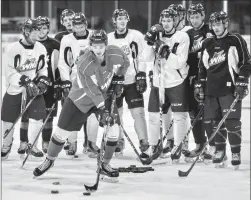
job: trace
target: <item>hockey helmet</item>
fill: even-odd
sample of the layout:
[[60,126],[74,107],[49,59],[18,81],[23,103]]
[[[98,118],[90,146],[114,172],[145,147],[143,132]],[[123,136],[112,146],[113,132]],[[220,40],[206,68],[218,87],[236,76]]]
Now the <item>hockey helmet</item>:
[[118,16],[126,16],[127,20],[130,21],[130,18],[128,12],[124,9],[117,9],[113,12],[112,21],[113,19],[113,23],[115,23]]
[[227,27],[230,21],[229,18],[225,12],[223,11],[219,11],[221,12],[215,12],[210,15],[209,20],[209,25],[211,30],[212,28],[212,23],[215,22],[222,22],[222,23],[227,25]]
[[174,22],[175,20],[178,16],[178,15],[177,11],[172,8],[168,8],[166,9],[165,9],[161,12],[159,20],[159,24],[161,24],[163,18],[173,18]]
[[105,31],[101,29],[102,30],[95,30],[89,38],[89,42],[91,46],[92,43],[105,43],[106,46],[108,42],[108,39],[107,35]]
[[36,19],[27,19],[24,23],[22,27],[22,31],[25,36],[33,30],[38,30],[38,23]]
[[63,26],[64,20],[65,17],[69,17],[71,19],[74,17],[75,13],[73,10],[69,9],[64,9],[66,10],[63,10],[60,16],[60,21]]
[[205,16],[205,11],[204,6],[200,3],[196,4],[191,4],[191,6],[189,8],[187,12],[187,19],[189,22],[190,16],[191,15],[196,14],[198,13],[202,15],[203,16]]
[[73,25],[84,24],[87,26],[87,20],[85,16],[82,12],[77,12],[79,13],[75,13],[74,17],[72,19],[72,23]]
[[38,25],[39,26],[47,25],[48,29],[50,26],[50,21],[48,17],[44,16],[40,16],[36,18]]

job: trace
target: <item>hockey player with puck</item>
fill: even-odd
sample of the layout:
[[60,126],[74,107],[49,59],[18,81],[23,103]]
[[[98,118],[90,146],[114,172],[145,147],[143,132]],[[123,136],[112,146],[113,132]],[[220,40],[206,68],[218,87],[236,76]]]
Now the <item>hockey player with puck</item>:
[[110,124],[104,141],[105,143],[104,154],[101,167],[101,174],[102,174],[109,178],[117,177],[119,176],[119,172],[111,167],[109,163],[115,150],[119,133],[119,124],[120,124],[116,105],[114,102],[114,113],[111,113],[111,96],[115,95],[120,96],[123,88],[124,76],[129,65],[129,61],[127,57],[118,47],[110,45],[107,46],[107,34],[102,30],[97,30],[89,37],[90,49],[86,49],[79,58],[77,65],[77,78],[74,82],[71,91],[66,99],[59,117],[58,125],[50,141],[47,156],[44,162],[33,171],[34,176],[36,177],[40,176],[53,166],[55,160],[62,149],[66,139],[70,136],[73,131],[79,131],[90,114],[95,113],[101,126],[106,126]]
[[[43,95],[47,90],[48,86],[50,85],[50,81],[48,77],[47,66],[47,52],[45,47],[41,43],[37,42],[38,32],[38,24],[36,19],[29,19],[24,22],[22,29],[23,38],[9,46],[7,53],[8,61],[6,68],[6,78],[8,86],[3,99],[1,115],[3,123],[3,131],[6,135],[3,140],[3,145],[1,151],[2,159],[7,159],[11,150],[15,125],[14,123],[20,115],[20,113],[26,106],[31,99],[34,99],[22,116],[29,119],[29,140],[30,144],[33,144],[38,133],[43,124],[43,121],[46,117],[46,109]],[[31,150],[32,154],[36,155],[38,150],[35,144]]]
[[165,114],[168,110],[170,106],[173,113],[174,122],[173,126],[174,130],[174,147],[171,153],[171,157],[174,163],[179,162],[181,154],[181,150],[175,154],[173,154],[183,139],[189,127],[189,113],[188,115],[189,105],[187,99],[187,86],[188,88],[187,78],[189,66],[186,64],[187,60],[189,45],[189,37],[185,32],[177,31],[175,28],[175,20],[178,16],[178,12],[171,8],[162,11],[160,15],[159,24],[154,25],[146,34],[145,39],[150,48],[147,48],[148,52],[146,56],[150,59],[154,59],[153,74],[153,86],[150,93],[148,110],[149,112],[149,133],[150,143],[153,147],[153,155],[159,150],[157,145],[160,134],[160,100],[163,102],[162,109]]
[[228,116],[225,121],[225,125],[227,132],[218,131],[215,137],[215,141],[216,151],[213,158],[213,162],[217,166],[225,166],[225,161],[227,160],[226,149],[226,138],[228,138],[232,155],[231,164],[237,169],[241,163],[241,143],[242,139],[241,122],[241,115],[242,99],[246,97],[248,93],[248,87],[251,70],[251,58],[246,42],[240,34],[233,34],[228,31],[229,19],[227,15],[223,10],[219,12],[215,12],[210,15],[209,24],[215,35],[214,37],[206,39],[203,43],[202,48],[202,53],[199,65],[199,69],[198,82],[195,86],[194,94],[197,101],[200,102],[204,102],[204,114],[205,120],[209,119],[213,119],[213,128],[215,129],[222,118],[229,109],[235,98],[238,96],[239,100]]

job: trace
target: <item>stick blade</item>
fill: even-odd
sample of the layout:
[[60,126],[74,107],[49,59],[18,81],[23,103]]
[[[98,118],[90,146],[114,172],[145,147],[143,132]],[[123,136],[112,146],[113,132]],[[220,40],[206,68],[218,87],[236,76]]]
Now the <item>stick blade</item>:
[[189,173],[189,171],[184,172],[184,171],[179,170],[178,173],[179,177],[187,177]]
[[84,184],[85,188],[87,192],[96,192],[98,187],[98,184],[96,184],[92,186],[88,186]]

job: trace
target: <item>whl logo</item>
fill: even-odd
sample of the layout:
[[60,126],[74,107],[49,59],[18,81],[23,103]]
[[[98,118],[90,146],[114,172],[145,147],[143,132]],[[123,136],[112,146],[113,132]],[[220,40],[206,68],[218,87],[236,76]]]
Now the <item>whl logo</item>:
[[204,37],[201,37],[196,40],[194,40],[193,45],[191,51],[192,52],[196,52],[202,48],[203,38]]
[[37,65],[37,62],[35,58],[31,58],[33,59],[27,59],[24,64],[18,67],[17,68],[18,71],[20,72],[29,71],[35,69],[36,69]]
[[216,65],[225,61],[226,59],[226,53],[225,55],[224,50],[223,50],[219,52],[215,52],[213,56],[209,61],[209,65],[210,67]]

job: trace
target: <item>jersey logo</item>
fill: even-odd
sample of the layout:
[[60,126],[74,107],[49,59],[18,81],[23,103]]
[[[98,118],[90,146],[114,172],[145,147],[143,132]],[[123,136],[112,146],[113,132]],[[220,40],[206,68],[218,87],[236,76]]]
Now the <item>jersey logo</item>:
[[130,54],[130,49],[128,45],[124,45],[120,47],[125,54],[128,55]]
[[22,65],[18,67],[17,68],[18,71],[20,72],[29,71],[35,69],[36,69],[37,65],[37,62],[35,58],[30,58],[32,59],[26,59],[26,60],[23,65]]
[[201,49],[203,41],[203,37],[202,36],[200,37],[196,40],[194,40],[193,45],[191,51],[191,52],[195,52]]
[[216,65],[225,61],[226,59],[226,53],[225,55],[224,50],[223,50],[219,52],[215,52],[213,56],[209,61],[209,65],[210,67]]

